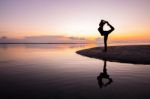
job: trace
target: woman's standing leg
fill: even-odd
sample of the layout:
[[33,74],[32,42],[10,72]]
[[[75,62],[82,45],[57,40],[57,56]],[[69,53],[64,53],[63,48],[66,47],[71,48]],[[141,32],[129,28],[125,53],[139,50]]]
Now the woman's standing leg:
[[106,53],[107,49],[107,43],[108,35],[104,35],[104,46],[105,48],[104,50]]

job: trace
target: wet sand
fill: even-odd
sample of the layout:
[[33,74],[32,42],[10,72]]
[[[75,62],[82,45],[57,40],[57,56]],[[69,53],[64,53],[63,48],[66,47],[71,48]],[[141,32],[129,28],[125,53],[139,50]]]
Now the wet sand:
[[128,45],[124,46],[110,46],[108,47],[108,51],[106,52],[103,51],[104,48],[102,47],[98,47],[87,49],[80,50],[75,53],[77,53],[81,55],[82,55],[94,58],[110,61],[115,62],[127,63],[140,64],[150,64],[150,45]]

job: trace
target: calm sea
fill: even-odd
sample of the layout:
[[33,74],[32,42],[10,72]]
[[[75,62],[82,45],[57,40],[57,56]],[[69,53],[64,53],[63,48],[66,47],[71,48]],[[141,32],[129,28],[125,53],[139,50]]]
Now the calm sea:
[[10,44],[1,44],[0,47],[0,99],[150,99],[150,65],[130,64],[105,61],[97,59],[85,57],[74,53],[79,50],[96,46],[97,45],[75,44],[26,44],[22,45],[16,44],[8,45]]

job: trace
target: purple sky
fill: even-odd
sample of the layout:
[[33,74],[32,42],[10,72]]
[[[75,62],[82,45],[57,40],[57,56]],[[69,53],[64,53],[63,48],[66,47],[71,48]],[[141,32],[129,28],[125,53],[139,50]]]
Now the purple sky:
[[117,34],[125,35],[129,35],[132,33],[134,33],[138,35],[138,33],[144,33],[144,35],[149,35],[150,31],[149,27],[150,25],[150,19],[149,21],[150,15],[150,0],[0,0],[0,36],[16,37],[20,37],[38,35],[59,35],[84,37],[89,36],[93,37],[95,36],[99,36],[98,32],[97,30],[100,19],[104,19],[109,21],[116,29],[114,36],[119,35]]

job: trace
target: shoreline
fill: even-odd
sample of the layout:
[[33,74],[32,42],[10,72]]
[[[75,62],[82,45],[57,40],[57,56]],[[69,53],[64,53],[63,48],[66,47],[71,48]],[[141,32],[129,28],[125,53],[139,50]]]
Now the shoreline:
[[129,63],[136,64],[148,64],[146,65],[150,64],[150,45],[124,45],[120,46],[110,46],[109,45],[108,50],[107,52],[103,52],[104,47],[97,47],[86,49],[80,50],[76,52],[78,54],[89,57],[99,59],[105,60],[113,62]]

